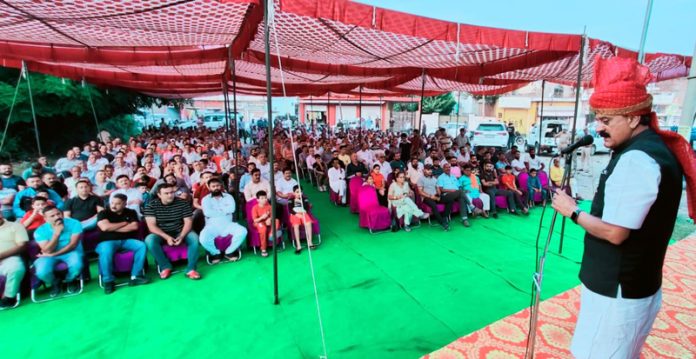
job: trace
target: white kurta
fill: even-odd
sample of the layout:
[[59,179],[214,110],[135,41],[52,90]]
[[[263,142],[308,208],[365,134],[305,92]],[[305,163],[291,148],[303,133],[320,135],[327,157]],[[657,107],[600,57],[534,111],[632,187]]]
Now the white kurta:
[[[642,347],[650,331],[661,306],[661,290],[648,298],[632,299],[622,298],[620,286],[616,298],[607,297],[593,292],[582,285],[581,306],[571,346],[571,352],[577,359],[584,358],[638,358]],[[659,165],[644,152],[635,150],[622,155],[605,184],[604,204],[602,221],[630,229],[639,229],[657,197],[661,175]]]

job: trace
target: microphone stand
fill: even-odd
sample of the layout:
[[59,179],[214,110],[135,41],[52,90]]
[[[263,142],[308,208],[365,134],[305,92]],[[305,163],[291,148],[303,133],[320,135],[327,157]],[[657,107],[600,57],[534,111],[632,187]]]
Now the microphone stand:
[[[547,237],[542,254],[538,260],[537,270],[533,275],[533,285],[532,290],[534,297],[533,305],[530,314],[531,319],[529,338],[525,358],[530,359],[534,357],[536,334],[537,330],[540,300],[542,290],[544,267],[546,256],[548,252],[556,221],[559,212],[554,210]],[[572,167],[572,158],[575,151],[572,151],[565,155],[565,167],[560,189],[562,190],[569,185],[570,177],[570,171]],[[550,175],[550,167],[549,172]]]

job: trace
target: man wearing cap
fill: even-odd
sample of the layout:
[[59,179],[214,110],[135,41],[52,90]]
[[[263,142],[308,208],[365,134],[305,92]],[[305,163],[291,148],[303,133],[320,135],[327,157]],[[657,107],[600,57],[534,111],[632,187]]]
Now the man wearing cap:
[[674,227],[682,191],[682,178],[686,175],[689,216],[696,219],[696,160],[686,141],[675,133],[659,131],[656,115],[651,109],[652,99],[644,87],[652,79],[649,69],[632,59],[612,58],[607,60],[597,59],[593,82],[595,90],[589,101],[597,120],[597,131],[604,140],[604,145],[613,150],[610,162],[601,175],[599,185],[589,213],[581,211],[573,199],[559,189],[553,198],[553,207],[561,214],[571,219],[586,230],[585,247],[580,273],[582,285],[581,306],[571,347],[571,351],[576,358],[638,358],[661,305],[662,268],[668,243]]

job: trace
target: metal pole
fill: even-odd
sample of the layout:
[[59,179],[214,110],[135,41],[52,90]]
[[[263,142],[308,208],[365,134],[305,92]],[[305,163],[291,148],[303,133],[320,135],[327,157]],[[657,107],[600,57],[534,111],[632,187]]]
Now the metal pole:
[[264,10],[264,26],[265,58],[266,80],[266,91],[268,118],[269,164],[271,168],[270,191],[269,196],[271,200],[271,234],[268,238],[272,240],[273,246],[273,265],[274,287],[274,305],[280,304],[278,286],[278,258],[277,253],[276,222],[276,202],[274,176],[273,169],[274,165],[273,130],[274,125],[272,115],[272,100],[271,77],[270,61],[271,55],[270,49],[269,22],[269,0],[263,0]]
[[[581,44],[578,62],[578,68],[575,99],[574,114],[571,135],[571,143],[575,142],[576,127],[578,116],[580,101],[580,94],[582,90],[582,72],[584,56],[586,37],[584,33],[581,38]],[[562,253],[564,237],[564,233],[565,223],[567,219],[566,217],[563,217],[562,222],[562,227],[559,245],[559,254]],[[566,164],[566,170],[572,171],[572,163],[568,163],[570,164]],[[564,187],[561,187],[561,190],[564,190]],[[570,159],[571,157],[567,157]]]
[[33,100],[33,97],[31,88],[30,75],[24,61],[22,61],[22,65],[26,78],[29,96],[31,110],[33,122],[35,129],[35,135],[37,146],[39,157],[42,157],[41,144],[40,146],[39,132]]
[[229,117],[229,101],[228,86],[225,80],[223,79],[222,83],[222,87],[224,106],[223,104],[225,115],[225,151],[229,150],[229,134],[230,130]]
[[[696,65],[692,63],[687,80],[687,88],[682,110],[682,114],[679,126],[679,133],[687,139],[687,141],[690,140],[691,129],[694,124],[694,116],[696,112]],[[696,58],[696,47],[695,45],[693,58]]]
[[359,135],[361,138],[362,134],[362,84],[359,88],[359,111]]
[[459,128],[459,119],[460,109],[461,103],[460,105],[461,95],[461,91],[458,91],[457,106],[456,120],[457,128]]
[[[554,211],[550,225],[549,230],[542,254],[537,264],[537,270],[533,276],[533,289],[534,301],[530,313],[530,329],[525,356],[526,359],[534,358],[536,331],[537,327],[538,315],[544,272],[544,266],[557,218],[558,212]],[[570,179],[570,164],[572,161],[573,153],[569,153],[566,157],[565,171],[561,183],[561,188],[568,184]]]
[[419,106],[420,106],[419,110],[418,128],[421,132],[422,134],[422,121],[423,109],[424,97],[425,77],[425,70],[423,67],[422,72],[422,83],[420,97],[420,102]]
[[536,151],[538,155],[541,151],[542,138],[543,120],[544,103],[545,93],[545,86],[546,80],[542,80],[541,98],[540,111],[539,124],[537,130],[538,128],[538,136],[539,138],[536,147]]
[[[239,130],[237,122],[238,111],[237,108],[237,102],[236,79],[236,63],[234,59],[231,62],[232,69],[233,93],[233,112],[235,117],[234,126],[235,135],[233,139],[233,150],[235,161],[235,167],[239,168],[240,164],[239,159],[240,153],[240,149],[238,146],[241,142],[239,134]],[[235,180],[234,184],[238,190],[239,178],[239,174],[237,170],[235,170]]]
[[97,131],[97,136],[96,136],[101,142],[101,131],[97,115],[93,101],[90,90],[89,88],[85,86],[85,80],[83,77],[82,82],[82,87],[87,90],[86,91],[88,95],[88,98],[92,112],[96,127]]
[[639,64],[644,62],[645,53],[644,49],[648,31],[652,10],[653,4],[653,0],[648,0],[647,5],[642,32],[641,37],[639,49],[638,60]]

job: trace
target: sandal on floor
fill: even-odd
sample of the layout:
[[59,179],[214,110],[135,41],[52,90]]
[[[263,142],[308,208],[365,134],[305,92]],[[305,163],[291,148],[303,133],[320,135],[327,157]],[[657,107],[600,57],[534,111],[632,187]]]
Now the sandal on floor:
[[268,255],[269,255],[267,251],[262,251],[261,254],[262,257],[268,257]]

